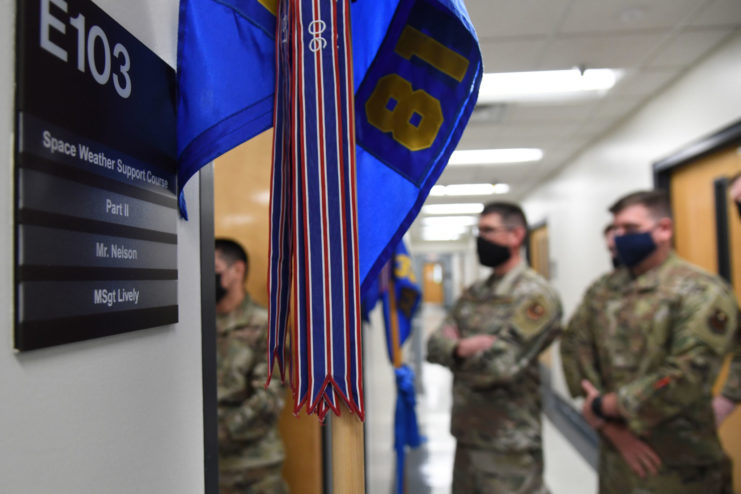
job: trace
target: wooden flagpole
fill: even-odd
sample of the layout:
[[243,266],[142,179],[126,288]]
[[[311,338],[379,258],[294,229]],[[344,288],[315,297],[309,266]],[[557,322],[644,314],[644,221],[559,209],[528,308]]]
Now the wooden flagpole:
[[364,449],[363,425],[356,415],[352,413],[342,401],[338,399],[341,412],[340,416],[334,416],[330,417],[331,426],[332,478],[332,492],[336,494],[365,494]]
[[390,275],[388,292],[389,294],[389,306],[391,330],[392,342],[392,356],[394,368],[398,368],[402,366],[403,362],[403,357],[400,344],[400,335],[398,319],[396,295],[395,288],[395,284],[393,280],[393,271]]
[[[347,408],[344,403],[340,403],[341,416],[331,416],[331,447],[333,468],[332,469],[332,492],[344,494],[361,494],[365,493],[364,448],[363,425]],[[398,369],[403,363],[403,358],[401,350],[394,282],[390,278],[389,283],[389,303],[391,327],[393,366]]]

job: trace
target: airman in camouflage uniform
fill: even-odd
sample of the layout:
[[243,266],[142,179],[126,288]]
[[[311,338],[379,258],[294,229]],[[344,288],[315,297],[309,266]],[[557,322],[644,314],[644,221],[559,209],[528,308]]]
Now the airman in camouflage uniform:
[[[268,370],[266,355],[268,314],[267,310],[254,302],[244,290],[244,277],[239,271],[239,253],[235,259],[230,259],[232,245],[225,240],[216,240],[216,259],[217,287],[220,283],[226,292],[217,305],[217,380],[220,494],[282,494],[288,492],[281,473],[284,456],[284,448],[277,429],[277,422],[284,402],[284,390],[276,379],[265,389]],[[241,301],[232,294],[241,294]]]
[[[730,464],[719,443],[711,403],[711,392],[724,356],[729,350],[737,325],[738,309],[732,291],[720,278],[682,260],[671,251],[672,224],[666,195],[656,192],[639,192],[622,198],[611,210],[615,216],[617,251],[626,266],[601,277],[588,290],[565,331],[560,345],[564,370],[572,395],[586,394],[586,400],[582,412],[587,420],[604,435],[600,452],[599,485],[601,494],[646,494],[650,493],[693,494],[730,493]],[[654,245],[635,256],[645,245],[650,236]]]
[[[544,279],[524,264],[519,255],[519,248],[525,237],[526,222],[519,207],[505,203],[494,203],[486,206],[479,221],[479,257],[482,264],[496,268],[490,277],[473,285],[464,292],[439,329],[432,334],[428,342],[428,360],[451,368],[454,377],[451,431],[457,441],[453,480],[453,494],[539,494],[548,492],[543,483],[540,377],[537,357],[560,333],[561,306],[557,295]],[[486,243],[507,247],[508,256],[503,249],[491,248]],[[473,351],[465,349],[476,342],[480,342]]]

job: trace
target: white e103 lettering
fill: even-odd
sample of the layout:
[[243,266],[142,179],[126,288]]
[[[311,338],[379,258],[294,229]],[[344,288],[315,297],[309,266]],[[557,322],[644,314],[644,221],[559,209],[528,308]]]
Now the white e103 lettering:
[[[69,17],[69,23],[77,32],[77,69],[84,73],[86,69],[86,61],[93,79],[100,85],[104,85],[108,83],[112,75],[114,88],[121,98],[127,98],[131,95],[132,83],[129,73],[130,65],[130,57],[126,48],[120,43],[115,44],[111,53],[109,41],[106,34],[100,26],[94,25],[87,31],[84,14],[80,13],[76,17]],[[51,3],[64,12],[68,14],[68,3],[64,0],[40,0],[40,47],[66,63],[69,55],[66,50],[53,42],[50,38],[50,30],[54,29],[62,34],[66,34],[66,24],[51,13]],[[102,46],[103,60],[97,60],[95,57],[97,45]],[[112,74],[112,58],[119,63],[117,71]]]

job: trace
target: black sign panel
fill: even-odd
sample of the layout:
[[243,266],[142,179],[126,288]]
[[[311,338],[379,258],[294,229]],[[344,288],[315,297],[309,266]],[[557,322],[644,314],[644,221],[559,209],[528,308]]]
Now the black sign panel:
[[23,351],[173,323],[178,321],[177,288],[177,233],[175,75],[172,68],[89,0],[19,0],[17,25],[16,166],[16,301],[15,348]]

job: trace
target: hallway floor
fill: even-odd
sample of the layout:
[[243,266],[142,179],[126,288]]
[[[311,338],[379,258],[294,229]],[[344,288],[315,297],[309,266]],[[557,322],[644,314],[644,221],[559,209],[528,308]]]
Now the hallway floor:
[[[442,307],[423,307],[421,335],[405,345],[407,364],[414,368],[418,376],[417,413],[421,432],[428,440],[420,447],[407,454],[406,481],[406,494],[449,494],[456,440],[449,433],[452,375],[446,368],[420,361],[421,351],[427,336],[437,326],[444,315]],[[375,326],[368,328],[365,340],[366,370],[373,370],[366,373],[366,396],[367,416],[366,423],[367,493],[372,494],[392,493],[394,488],[393,418],[395,399],[395,391],[392,369],[387,357],[383,332],[378,320],[373,320]],[[545,480],[551,494],[594,494],[597,490],[597,474],[555,426],[544,415]]]

